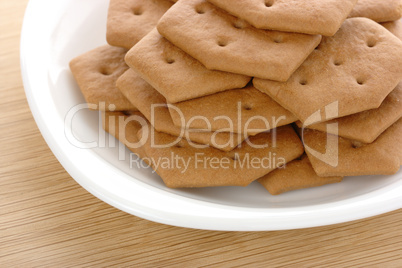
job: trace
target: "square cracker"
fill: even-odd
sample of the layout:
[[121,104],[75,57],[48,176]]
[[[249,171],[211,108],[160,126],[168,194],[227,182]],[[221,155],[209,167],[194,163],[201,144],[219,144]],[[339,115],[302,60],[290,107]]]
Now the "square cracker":
[[[261,133],[250,138],[248,142],[243,142],[241,146],[230,152],[224,152],[211,147],[200,149],[195,148],[189,144],[184,140],[177,142],[177,137],[159,132],[154,132],[153,140],[155,145],[169,145],[162,148],[157,148],[151,144],[151,135],[145,136],[144,148],[147,155],[151,162],[157,163],[167,159],[181,159],[173,163],[167,163],[158,165],[154,165],[156,171],[161,177],[166,185],[171,188],[196,187],[231,186],[246,186],[255,180],[263,176],[281,165],[291,161],[303,154],[303,147],[300,140],[294,130],[289,126],[285,126],[277,129],[275,133]],[[144,128],[139,133],[139,138],[143,139],[144,132]],[[276,145],[271,144],[274,134],[276,138]],[[150,126],[145,133],[153,133]],[[255,148],[256,145],[262,146],[267,145],[263,148]],[[187,167],[184,166],[183,162],[187,163]]]
[[104,45],[83,54],[71,60],[69,65],[72,72],[90,109],[99,110],[123,111],[128,110],[137,110],[121,93],[117,88],[115,84],[119,76],[129,68],[124,61],[124,57],[127,51],[126,49],[114,47],[108,45]]
[[[355,114],[321,123],[305,126],[304,127],[318,130],[341,136],[342,137],[365,143],[371,143],[382,133],[399,119],[402,117],[402,81],[386,98],[378,109],[374,109]],[[338,123],[338,127],[334,133],[332,128],[327,128],[327,125]],[[302,127],[303,123],[297,122],[298,127]]]
[[[237,133],[245,133],[248,135],[254,135],[267,130],[292,123],[297,120],[295,116],[274,101],[272,98],[256,89],[251,85],[241,89],[234,89],[187,101],[176,103],[174,106],[179,109],[180,113],[173,109],[169,109],[173,121],[176,126],[182,126],[182,118],[192,128],[201,129],[206,127],[206,121],[211,124],[211,129],[217,131],[225,131]],[[200,117],[203,119],[195,119]]]
[[208,70],[199,62],[172,44],[160,35],[156,29],[154,29],[127,53],[126,60],[127,64],[136,71],[149,83],[165,97],[169,103],[173,103],[187,100],[222,91],[239,87],[244,87],[251,79],[251,77],[235,74],[225,72]]
[[[402,42],[382,26],[367,18],[352,18],[346,20],[338,32],[332,37],[324,37],[322,42],[319,46],[298,69],[287,82],[283,83],[255,78],[252,82],[256,88],[269,95],[276,101],[290,111],[303,122],[319,111],[322,119],[314,122],[324,121],[379,107],[387,95],[395,88],[402,78]],[[325,107],[334,105],[338,102],[338,112],[327,119]]]
[[173,3],[167,0],[110,0],[107,22],[107,32],[106,37],[109,44],[113,46],[123,47],[129,49],[133,46],[154,28],[158,21],[167,10],[171,7]]
[[[209,145],[224,151],[230,151],[240,144],[248,136],[234,133],[222,132],[213,132],[209,129],[203,129],[185,130],[182,128],[174,125],[167,106],[166,99],[153,88],[145,81],[133,70],[130,69],[120,77],[117,82],[117,86],[126,97],[137,107],[154,127],[158,131],[170,134],[177,137],[184,136],[190,141],[205,145]],[[161,106],[154,109],[154,114],[152,111],[152,105],[156,104]]]
[[256,29],[245,22],[217,8],[204,0],[188,0],[186,1],[179,1],[162,17],[157,26],[158,31],[166,38],[174,44],[202,63],[209,69],[224,71],[279,81],[286,81],[290,76],[314,49],[320,43],[321,35],[309,35]]
[[292,161],[288,163],[283,167],[277,169],[257,180],[262,185],[268,190],[271,195],[278,195],[290,191],[321,186],[334,183],[338,183],[342,181],[343,177],[319,177],[315,172],[307,156],[303,155],[301,159],[297,159]]
[[[349,176],[372,175],[386,175],[395,174],[399,169],[401,164],[402,148],[402,119],[399,120],[378,137],[373,143],[368,144],[364,144],[315,130],[305,129],[303,132],[303,139],[305,146],[306,152],[311,162],[314,169],[319,176]],[[325,159],[335,159],[338,158],[338,164],[330,163]],[[338,140],[338,144],[326,142],[334,139]],[[325,158],[318,154],[316,153],[325,154]]]
[[349,17],[364,17],[369,18],[377,22],[385,22],[394,21],[400,19],[402,14],[402,0],[359,0],[349,15]]
[[244,1],[222,0],[207,0],[210,2],[232,14],[237,17],[241,18],[253,25],[254,27],[262,29],[268,29],[289,32],[294,32],[310,34],[317,34],[331,36],[335,34],[343,22],[356,4],[357,0],[265,0],[250,0]]

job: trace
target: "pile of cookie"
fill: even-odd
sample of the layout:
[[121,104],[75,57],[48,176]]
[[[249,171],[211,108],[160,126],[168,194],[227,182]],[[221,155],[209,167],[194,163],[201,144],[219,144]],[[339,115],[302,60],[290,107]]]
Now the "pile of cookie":
[[70,63],[71,70],[90,108],[101,111],[104,129],[118,139],[156,171],[168,187],[246,186],[257,180],[272,194],[339,182],[346,176],[373,175],[387,175],[397,173],[402,163],[402,19],[402,2],[398,0],[373,1],[369,0],[255,0],[243,1],[221,0],[110,0],[107,25],[107,45],[95,49],[73,59]]

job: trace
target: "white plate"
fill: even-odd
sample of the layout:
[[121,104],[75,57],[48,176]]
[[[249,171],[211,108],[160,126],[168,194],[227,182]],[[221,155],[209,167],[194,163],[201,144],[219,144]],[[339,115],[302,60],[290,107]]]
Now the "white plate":
[[312,189],[302,190],[284,194],[280,196],[270,196],[261,185],[254,183],[247,188],[229,187],[183,190],[174,190],[166,188],[157,175],[153,174],[150,169],[129,168],[129,151],[125,151],[128,160],[118,161],[119,148],[93,148],[81,149],[71,144],[65,134],[72,130],[75,136],[84,142],[97,141],[99,136],[98,113],[82,109],[73,119],[72,127],[64,125],[65,117],[70,109],[84,100],[68,68],[69,61],[75,56],[105,43],[105,31],[108,0],[31,0],[26,11],[21,42],[21,62],[23,79],[27,97],[36,121],[47,143],[63,166],[80,185],[102,200],[124,211],[149,220],[172,225],[195,228],[217,230],[279,230],[320,226],[354,220],[376,215],[398,209],[402,207],[402,172],[392,176],[379,176],[346,178],[343,183]]

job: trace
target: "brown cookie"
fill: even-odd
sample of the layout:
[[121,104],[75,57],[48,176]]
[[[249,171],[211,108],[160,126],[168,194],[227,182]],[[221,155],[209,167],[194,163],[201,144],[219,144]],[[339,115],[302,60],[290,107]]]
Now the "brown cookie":
[[[379,107],[387,95],[395,88],[402,78],[402,42],[382,26],[366,18],[354,18],[346,20],[338,32],[332,37],[325,37],[319,46],[286,83],[282,83],[254,78],[253,83],[256,88],[269,95],[276,101],[291,112],[303,122],[312,120],[311,116],[319,112],[322,118],[314,118],[314,123],[344,116]],[[332,108],[331,113],[328,119],[326,108]],[[334,106],[338,106],[337,112]]]
[[261,92],[250,85],[245,88],[229,90],[211,95],[183,102],[176,103],[175,107],[179,109],[180,113],[175,109],[169,109],[173,121],[176,126],[181,126],[183,117],[189,128],[201,129],[206,127],[206,121],[210,124],[212,130],[224,131],[238,133],[246,133],[251,136],[270,129],[289,124],[297,120],[292,114],[274,101],[267,95]]
[[356,4],[357,0],[266,0],[264,1],[258,0],[236,1],[228,0],[207,0],[237,17],[244,19],[257,28],[275,30],[289,32],[294,32],[310,34],[317,34],[331,36],[335,34],[343,22]]
[[[118,79],[117,84],[118,87],[121,91],[141,112],[155,128],[158,131],[170,134],[176,136],[184,136],[190,141],[205,145],[209,145],[224,151],[230,151],[240,144],[248,136],[239,134],[224,132],[213,132],[209,129],[203,129],[185,130],[174,125],[172,120],[164,97],[160,94],[150,85],[139,76],[134,70],[130,69]],[[152,109],[152,105],[159,105],[159,107]]]
[[341,182],[343,178],[341,177],[319,177],[315,172],[307,156],[305,154],[300,160],[298,159],[292,161],[288,163],[283,167],[277,169],[269,173],[258,180],[258,182],[264,186],[268,190],[271,195],[278,195],[290,191],[321,186],[329,184]]
[[[305,126],[304,127],[318,130],[341,136],[342,137],[366,143],[371,143],[382,133],[399,119],[402,117],[402,83],[399,83],[397,87],[389,94],[379,108],[370,110],[344,117],[316,124]],[[328,125],[337,123],[338,127],[334,129],[330,128],[327,128]],[[303,127],[302,122],[297,122],[298,127]]]
[[261,30],[257,29],[219,9],[204,0],[188,0],[178,2],[162,17],[157,26],[159,32],[171,42],[202,63],[209,69],[218,70],[279,81],[286,81],[314,49],[320,43],[321,35],[310,35]]
[[372,175],[386,175],[395,174],[399,169],[401,164],[402,148],[402,119],[400,119],[376,139],[373,143],[365,144],[315,130],[305,129],[303,134],[305,147],[306,152],[316,173],[320,176],[349,176]]
[[199,97],[234,88],[244,87],[251,79],[251,77],[224,72],[208,70],[199,62],[172,44],[160,35],[156,29],[155,29],[143,39],[127,53],[126,62],[148,82],[166,98],[169,103],[174,103]]
[[[138,117],[139,117],[146,121],[145,117],[139,112],[130,112],[130,114],[125,113],[121,112],[102,112],[102,121],[104,130],[109,133],[129,148],[132,152],[136,154],[145,161],[147,161],[146,155],[142,145],[139,140],[137,135],[138,131],[142,128],[141,122],[139,122]],[[145,163],[150,164],[150,161]]]
[[[278,167],[302,155],[303,151],[303,147],[300,140],[294,131],[290,126],[285,126],[277,129],[276,134],[270,133],[261,133],[250,138],[247,142],[243,142],[241,146],[230,152],[224,152],[211,147],[200,149],[195,148],[189,144],[186,140],[177,141],[177,137],[162,133],[153,131],[151,127],[144,132],[144,129],[139,132],[139,138],[147,137],[144,147],[149,162],[152,162],[155,170],[161,177],[166,185],[171,188],[198,187],[227,186],[246,186],[255,180],[263,176]],[[275,134],[276,142],[275,147],[271,142]],[[159,146],[168,145],[162,148],[156,148],[155,144]],[[264,148],[255,148],[255,146],[263,146],[268,145]],[[151,133],[155,133],[152,140]],[[154,146],[151,145],[153,140]]]
[[377,22],[385,22],[394,21],[400,19],[402,14],[402,0],[359,0],[349,15],[349,17],[364,17],[369,18]]
[[165,0],[110,0],[107,22],[107,35],[106,35],[108,43],[113,46],[123,47],[129,49],[133,46],[154,28],[158,21],[167,10],[172,6],[172,2]]
[[115,85],[116,81],[120,75],[124,73],[128,68],[124,61],[124,57],[127,51],[122,48],[112,47],[108,45],[104,45],[83,54],[70,61],[70,68],[88,104],[90,109],[107,111],[109,110],[114,111],[137,110],[120,92]]

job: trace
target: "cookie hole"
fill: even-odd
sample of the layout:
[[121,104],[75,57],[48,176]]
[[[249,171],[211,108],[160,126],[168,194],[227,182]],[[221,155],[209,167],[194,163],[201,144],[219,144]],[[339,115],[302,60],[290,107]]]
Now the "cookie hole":
[[173,59],[169,58],[165,60],[167,61],[166,62],[169,64],[172,64],[176,61]]
[[228,45],[228,42],[223,40],[219,40],[217,43],[220,47],[224,47]]
[[282,37],[276,37],[273,41],[276,43],[282,43],[283,41]]
[[235,155],[230,158],[234,161],[238,161],[239,159],[237,155]]
[[315,49],[315,50],[319,50],[320,48],[320,43]]
[[110,69],[106,68],[102,68],[100,71],[101,74],[107,76],[111,75],[113,73]]
[[122,113],[127,116],[129,116],[133,115],[133,112],[129,111],[123,111]]
[[308,84],[307,81],[308,80],[303,79],[299,81],[300,85],[303,85],[304,86]]
[[178,148],[184,148],[185,147],[185,143],[184,145],[183,140],[181,140],[177,142],[173,147]]
[[342,65],[342,61],[336,60],[332,63],[336,66],[338,66]]
[[364,85],[365,81],[361,78],[358,78],[356,81],[358,85]]
[[268,7],[272,7],[274,3],[274,0],[265,0],[265,6]]
[[376,46],[377,42],[374,40],[368,40],[367,42],[367,46],[370,48],[372,48]]
[[198,14],[205,14],[206,10],[204,6],[197,6],[196,9],[195,9]]
[[143,10],[142,12],[141,8],[137,7],[138,8],[134,8],[132,11],[134,15],[138,16],[143,14]]
[[245,27],[245,23],[243,21],[239,20],[237,22],[236,20],[233,24],[234,28],[240,29],[244,29]]
[[363,143],[356,141],[352,141],[352,145],[351,143],[352,148],[357,149],[362,147],[363,145]]
[[252,107],[249,105],[245,105],[244,104],[243,109],[248,111],[252,110]]

